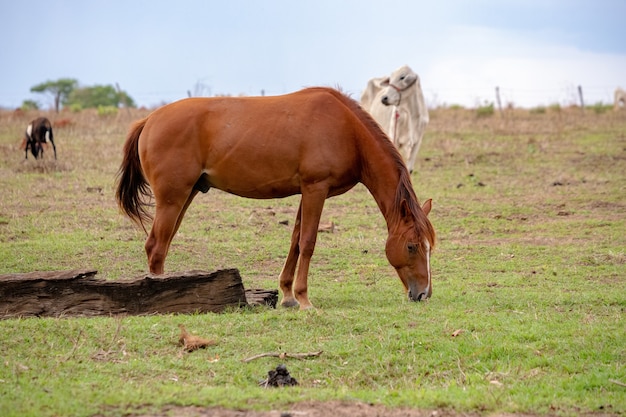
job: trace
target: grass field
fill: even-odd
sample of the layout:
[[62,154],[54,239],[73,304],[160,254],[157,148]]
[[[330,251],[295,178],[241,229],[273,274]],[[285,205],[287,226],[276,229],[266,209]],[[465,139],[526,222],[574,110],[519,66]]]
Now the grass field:
[[[431,218],[439,238],[432,260],[434,295],[427,303],[411,303],[404,298],[401,283],[384,256],[385,221],[364,186],[327,201],[322,222],[335,222],[335,233],[320,233],[310,273],[309,295],[317,310],[309,312],[261,308],[229,311],[221,314],[94,318],[28,318],[0,320],[0,416],[108,416],[156,413],[168,406],[220,406],[232,409],[270,410],[304,401],[359,401],[388,406],[482,414],[523,413],[535,415],[626,414],[626,112],[581,113],[580,109],[552,109],[539,113],[512,109],[503,116],[481,117],[466,109],[434,109],[412,180],[420,201],[433,197]],[[147,113],[133,110],[103,117],[89,111],[48,115],[54,121],[65,119],[66,126],[54,130],[59,159],[54,162],[49,151],[44,161],[25,160],[20,146],[22,131],[35,114],[0,113],[0,273],[95,268],[103,279],[134,277],[145,273],[144,234],[118,212],[114,198],[114,183],[125,135],[131,121]],[[169,271],[239,269],[247,288],[274,288],[287,251],[298,199],[246,200],[213,190],[197,197],[173,243],[165,268]],[[283,361],[300,386],[270,391],[258,386],[269,370]],[[219,344],[204,350],[186,354],[178,345],[178,324]],[[303,360],[264,358],[245,363],[241,359],[264,352],[308,352],[322,350],[320,357]]]

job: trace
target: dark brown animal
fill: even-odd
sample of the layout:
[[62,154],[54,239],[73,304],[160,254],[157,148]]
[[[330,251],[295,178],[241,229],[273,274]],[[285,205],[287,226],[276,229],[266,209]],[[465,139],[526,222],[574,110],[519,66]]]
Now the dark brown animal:
[[44,117],[39,117],[31,122],[27,127],[25,133],[25,159],[27,159],[29,149],[36,160],[40,155],[43,159],[43,144],[50,142],[53,146],[55,161],[57,158],[56,147],[54,143],[52,126],[49,120]]
[[302,194],[288,254],[279,279],[283,306],[298,306],[302,309],[311,308],[307,287],[308,272],[316,241],[320,217],[326,199],[346,192],[360,182],[368,188],[387,222],[388,232],[385,255],[396,270],[411,301],[427,299],[432,294],[430,256],[435,243],[435,232],[427,216],[431,208],[431,199],[420,207],[413,189],[409,173],[399,153],[371,116],[355,101],[336,90],[325,88],[311,88],[283,96],[251,97],[189,98],[162,107],[132,126],[124,147],[124,156],[119,172],[116,198],[122,211],[141,225],[150,218],[147,207],[153,194],[156,209],[151,230],[145,244],[150,272],[162,275],[167,252],[187,209],[199,191],[206,193],[212,187],[243,197],[263,199]]

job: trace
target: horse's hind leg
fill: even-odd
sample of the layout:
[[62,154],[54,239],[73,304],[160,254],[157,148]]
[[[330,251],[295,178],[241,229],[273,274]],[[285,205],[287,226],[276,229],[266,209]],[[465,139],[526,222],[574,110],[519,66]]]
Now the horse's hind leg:
[[193,189],[186,192],[178,193],[169,193],[166,198],[159,198],[155,191],[156,207],[154,219],[151,231],[145,244],[145,248],[148,259],[149,268],[151,273],[160,274],[164,274],[164,263],[172,240],[179,228],[185,213],[198,191]]

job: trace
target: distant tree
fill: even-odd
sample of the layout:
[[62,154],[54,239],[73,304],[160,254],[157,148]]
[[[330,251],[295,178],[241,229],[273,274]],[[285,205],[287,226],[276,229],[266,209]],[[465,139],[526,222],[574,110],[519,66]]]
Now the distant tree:
[[118,91],[118,94],[119,104],[124,106],[125,107],[136,107],[136,105],[134,101],[126,92],[122,91]]
[[37,110],[39,109],[39,105],[36,101],[32,100],[24,100],[20,108],[25,111],[30,110]]
[[48,93],[53,94],[55,111],[58,113],[61,105],[78,85],[77,79],[63,78],[55,81],[48,81],[31,87],[31,92],[44,93]]
[[125,92],[116,88],[111,85],[96,85],[93,86],[74,89],[69,96],[66,104],[73,108],[94,108],[112,106],[117,108],[121,106],[130,107],[135,107],[134,100]]

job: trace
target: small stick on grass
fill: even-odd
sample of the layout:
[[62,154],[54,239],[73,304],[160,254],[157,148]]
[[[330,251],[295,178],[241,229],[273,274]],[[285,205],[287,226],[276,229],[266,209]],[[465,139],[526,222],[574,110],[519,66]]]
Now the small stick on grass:
[[302,359],[313,357],[317,357],[321,355],[323,351],[316,351],[318,352],[300,353],[273,352],[263,353],[246,358],[241,361],[247,362],[264,357],[277,357],[281,359],[287,358]]
[[81,347],[83,343],[81,343],[81,336],[83,335],[83,331],[84,330],[80,329],[78,334],[75,340],[74,339],[74,344],[72,350],[68,356],[61,361],[65,362],[71,360],[80,346]]

